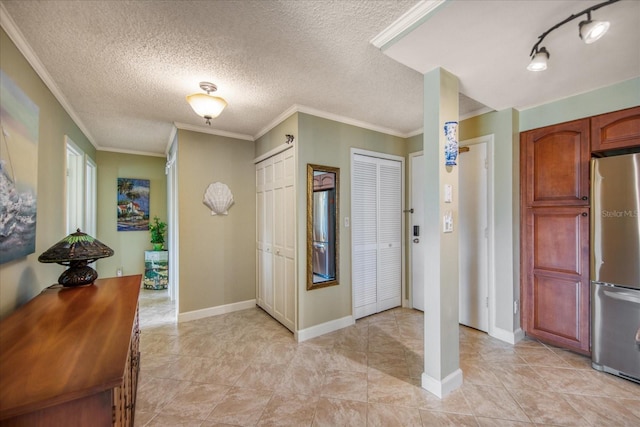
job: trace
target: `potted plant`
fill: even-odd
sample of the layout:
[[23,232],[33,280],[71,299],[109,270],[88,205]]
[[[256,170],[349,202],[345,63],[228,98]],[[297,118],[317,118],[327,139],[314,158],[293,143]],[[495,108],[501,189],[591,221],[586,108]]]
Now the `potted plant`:
[[159,251],[163,250],[165,241],[164,236],[166,231],[167,223],[160,221],[158,217],[154,215],[154,222],[149,225],[149,229],[151,237],[150,241],[153,245],[153,251]]

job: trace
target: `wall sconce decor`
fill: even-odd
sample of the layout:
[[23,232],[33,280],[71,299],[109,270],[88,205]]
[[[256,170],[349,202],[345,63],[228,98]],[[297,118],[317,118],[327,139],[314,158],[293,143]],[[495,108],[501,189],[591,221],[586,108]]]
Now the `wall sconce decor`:
[[210,95],[211,92],[217,91],[217,87],[215,84],[207,82],[200,82],[200,88],[207,92],[206,94],[202,93],[198,93],[187,96],[186,99],[194,111],[200,116],[204,118],[206,124],[211,125],[211,119],[218,117],[223,110],[227,106],[227,102],[222,98]]
[[98,278],[98,274],[93,268],[88,265],[98,259],[112,256],[114,251],[96,239],[78,230],[67,236],[54,245],[39,256],[38,261],[44,263],[57,263],[66,266],[70,266],[59,276],[58,283],[66,287],[71,287],[91,284]]
[[203,202],[211,211],[211,215],[228,215],[228,210],[234,203],[233,196],[228,186],[220,182],[216,182],[209,185],[204,194]]
[[549,33],[567,23],[583,15],[587,15],[587,19],[579,22],[579,36],[586,44],[590,44],[601,38],[606,32],[611,24],[607,21],[593,21],[591,18],[591,12],[619,1],[620,0],[608,0],[608,1],[595,5],[575,14],[573,14],[564,20],[550,28],[539,36],[530,53],[531,61],[526,68],[531,71],[542,71],[547,69],[547,63],[550,56],[548,50],[544,47],[539,47],[540,44]]
[[446,139],[445,146],[445,166],[454,166],[457,164],[456,161],[458,154],[458,137],[457,132],[458,126],[458,122],[454,121],[448,121],[450,122],[445,122],[444,131]]

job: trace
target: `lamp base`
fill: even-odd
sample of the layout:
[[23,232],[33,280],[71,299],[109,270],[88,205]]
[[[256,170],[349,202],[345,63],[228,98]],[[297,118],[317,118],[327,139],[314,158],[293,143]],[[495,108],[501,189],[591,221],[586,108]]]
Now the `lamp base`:
[[76,262],[72,262],[67,270],[66,270],[58,277],[58,283],[65,287],[72,287],[92,284],[98,277],[97,272],[91,267],[86,264],[86,261],[80,261]]

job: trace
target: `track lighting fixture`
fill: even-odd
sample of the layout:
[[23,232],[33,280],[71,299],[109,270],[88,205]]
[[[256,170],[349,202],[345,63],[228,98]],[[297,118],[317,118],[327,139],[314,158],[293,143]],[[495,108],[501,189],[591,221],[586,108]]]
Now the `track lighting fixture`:
[[616,2],[620,0],[609,0],[602,3],[595,5],[580,12],[572,15],[559,23],[553,26],[548,30],[539,36],[530,53],[531,61],[526,68],[531,71],[542,71],[547,69],[547,62],[550,56],[546,48],[539,45],[550,32],[575,19],[583,15],[587,15],[587,19],[579,23],[579,37],[587,44],[591,44],[603,36],[611,24],[607,21],[593,21],[591,18],[591,12]]

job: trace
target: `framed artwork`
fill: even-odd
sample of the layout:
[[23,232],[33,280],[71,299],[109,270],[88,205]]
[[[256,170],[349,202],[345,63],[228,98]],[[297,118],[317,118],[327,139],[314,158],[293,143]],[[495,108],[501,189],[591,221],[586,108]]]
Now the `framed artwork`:
[[149,229],[149,203],[150,181],[144,179],[122,178],[117,178],[117,231],[137,231]]
[[29,99],[26,94],[0,69],[0,240],[0,264],[24,257],[35,252],[36,228],[36,214],[39,124],[39,107]]

